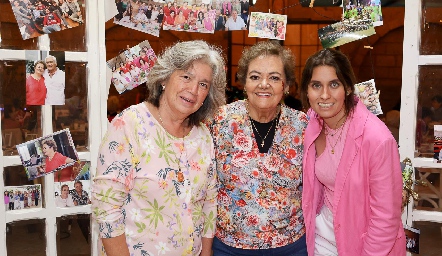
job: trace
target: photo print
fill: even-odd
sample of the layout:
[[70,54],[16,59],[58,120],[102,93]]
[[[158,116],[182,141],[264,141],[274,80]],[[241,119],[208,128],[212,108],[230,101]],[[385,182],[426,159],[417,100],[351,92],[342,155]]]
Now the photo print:
[[373,22],[370,20],[358,20],[354,21],[344,20],[344,21],[332,24],[318,30],[318,34],[323,48],[331,48],[335,47],[373,35],[376,33],[373,26]]
[[117,56],[107,62],[108,67],[112,70],[112,77],[111,81],[112,83],[120,94],[127,90],[131,90],[141,84],[147,81],[148,74],[155,63],[157,59],[155,53],[147,40],[146,40],[131,48],[129,48]]
[[114,18],[114,23],[133,29],[153,35],[158,37],[160,28],[164,18],[163,7],[165,2],[156,0],[155,1],[149,0],[116,0],[116,2],[118,13]]
[[[55,188],[55,201],[57,207],[68,207],[84,205],[90,203],[90,197],[89,199],[90,189],[90,175],[83,175],[80,179],[76,179],[72,181],[60,182],[54,182]],[[89,174],[89,163],[82,162],[83,166],[87,169]]]
[[17,21],[20,32],[24,40],[59,31],[76,27],[83,24],[84,0],[38,0],[32,1],[14,0],[10,0],[13,12]]
[[372,114],[378,115],[383,114],[379,99],[380,93],[381,92],[376,90],[374,79],[372,79],[368,81],[355,84],[355,93],[364,104],[370,112],[374,113]]
[[69,129],[65,129],[55,133],[17,145],[17,150],[20,156],[22,163],[25,168],[28,179],[30,180],[47,175],[47,174],[56,172],[54,175],[54,181],[69,181],[75,178],[74,166],[78,160],[78,154],[74,146]]
[[33,184],[35,185],[13,186],[4,186],[4,195],[5,211],[10,211],[14,210],[27,209],[42,208],[41,201],[41,184]]
[[406,239],[406,249],[407,251],[412,253],[419,254],[419,247],[420,231],[419,229],[407,226],[404,227],[404,228]]
[[176,1],[169,2],[165,5],[163,10],[164,14],[163,27],[164,30],[170,30],[191,32],[210,33],[214,33],[215,27],[215,21],[216,11],[211,0],[174,0]]
[[434,161],[432,162],[438,163],[442,163],[442,125],[434,125]]
[[210,8],[215,8],[216,12],[216,18],[215,16],[216,25],[215,31],[223,30],[227,31],[238,30],[246,30],[248,21],[249,11],[249,0],[212,0],[212,7]]
[[25,68],[26,76],[26,105],[65,105],[65,52],[55,51],[26,51],[25,55],[26,59],[26,64]]
[[381,9],[381,0],[344,0],[343,5],[343,20],[348,20],[352,22],[356,20],[368,20],[368,19],[372,20],[374,27],[383,25],[383,19]]
[[287,15],[283,15],[268,13],[253,12],[250,14],[249,33],[249,37],[269,38],[270,39],[284,40],[285,38],[287,22]]

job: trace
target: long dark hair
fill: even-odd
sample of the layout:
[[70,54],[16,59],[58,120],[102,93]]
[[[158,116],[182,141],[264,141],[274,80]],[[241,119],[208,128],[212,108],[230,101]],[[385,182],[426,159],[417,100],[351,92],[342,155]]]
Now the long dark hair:
[[319,51],[309,57],[302,73],[301,82],[301,97],[302,101],[306,108],[309,108],[310,106],[307,95],[308,87],[312,77],[313,71],[316,67],[321,66],[329,66],[334,68],[336,72],[338,78],[343,85],[346,93],[346,96],[344,101],[346,113],[349,114],[354,108],[356,103],[354,97],[354,85],[356,82],[356,78],[353,71],[351,64],[348,58],[341,52],[330,48],[326,48]]

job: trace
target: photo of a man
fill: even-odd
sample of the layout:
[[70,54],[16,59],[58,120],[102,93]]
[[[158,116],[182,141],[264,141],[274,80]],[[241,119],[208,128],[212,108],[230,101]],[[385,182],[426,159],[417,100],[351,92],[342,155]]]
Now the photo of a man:
[[65,105],[65,72],[58,67],[57,60],[55,56],[51,55],[47,55],[45,58],[46,69],[43,74],[44,80],[45,78],[45,83],[47,90],[45,102],[45,105]]

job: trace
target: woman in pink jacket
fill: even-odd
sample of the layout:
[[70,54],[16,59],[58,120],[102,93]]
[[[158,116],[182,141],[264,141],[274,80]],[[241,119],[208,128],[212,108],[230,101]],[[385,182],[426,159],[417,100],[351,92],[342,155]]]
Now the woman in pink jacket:
[[364,104],[354,96],[354,85],[356,81],[350,62],[345,55],[338,51],[330,49],[323,49],[311,56],[307,61],[301,78],[301,92],[304,102],[308,102],[310,108],[308,112],[309,122],[305,132],[304,144],[302,205],[305,221],[307,246],[309,255],[337,255],[341,256],[368,255],[389,255],[400,256],[405,255],[405,237],[401,220],[401,206],[402,178],[397,143],[382,121],[368,111]]

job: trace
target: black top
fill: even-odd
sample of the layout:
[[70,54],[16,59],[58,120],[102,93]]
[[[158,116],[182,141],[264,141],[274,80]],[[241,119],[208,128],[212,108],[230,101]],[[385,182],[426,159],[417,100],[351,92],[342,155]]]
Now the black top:
[[[249,117],[252,127],[257,145],[258,145],[259,151],[261,153],[267,153],[271,146],[273,142],[274,135],[275,135],[276,128],[278,125],[280,113],[276,118],[271,121],[267,123],[261,123],[256,121]],[[262,145],[263,141],[264,143],[262,147]],[[255,130],[257,129],[258,131]]]

